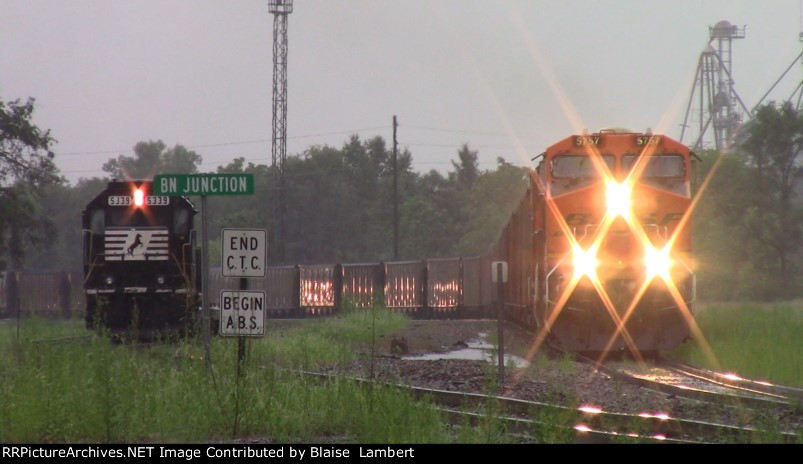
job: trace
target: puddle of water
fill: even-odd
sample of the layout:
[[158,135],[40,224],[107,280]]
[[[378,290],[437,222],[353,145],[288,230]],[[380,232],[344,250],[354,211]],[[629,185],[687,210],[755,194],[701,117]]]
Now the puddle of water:
[[[494,351],[495,345],[491,344],[485,339],[487,333],[480,333],[480,340],[474,340],[467,343],[467,347],[452,351],[441,353],[430,353],[418,356],[411,356],[403,357],[402,359],[415,361],[459,359],[462,360],[476,360],[489,362],[495,364],[499,356]],[[529,366],[529,362],[523,358],[513,355],[505,354],[505,365],[513,365],[517,368],[525,368]]]

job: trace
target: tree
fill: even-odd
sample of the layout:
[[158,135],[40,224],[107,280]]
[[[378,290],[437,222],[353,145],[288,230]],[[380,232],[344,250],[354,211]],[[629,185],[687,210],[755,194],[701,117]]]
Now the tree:
[[460,233],[456,235],[459,239],[456,250],[459,255],[479,254],[486,252],[493,243],[498,240],[501,233],[520,201],[528,187],[528,168],[516,167],[499,157],[497,161],[497,170],[484,172],[474,181],[472,187],[465,193],[462,208],[463,221]]
[[446,179],[435,169],[417,179],[414,191],[404,197],[400,209],[400,252],[403,257],[411,259],[420,259],[430,257],[446,257],[453,256],[456,238],[459,237],[459,206],[461,199],[454,186],[454,182]]
[[479,176],[480,174],[478,164],[478,152],[469,150],[468,144],[464,143],[460,150],[458,151],[459,163],[452,162],[459,185],[470,189]]
[[795,188],[803,179],[803,167],[800,162],[803,148],[803,116],[787,101],[778,108],[774,103],[761,107],[747,129],[747,135],[738,147],[746,156],[748,162],[753,171],[752,200],[746,211],[744,224],[750,234],[762,247],[762,252],[772,266],[767,269],[777,279],[779,296],[791,296],[788,292],[793,292],[797,268],[794,258],[803,245],[803,209],[795,201]]
[[82,178],[73,186],[63,183],[53,184],[44,188],[39,202],[41,209],[41,214],[49,219],[55,227],[55,233],[49,236],[47,241],[37,246],[27,248],[25,254],[25,268],[40,270],[79,270],[82,262],[82,245],[81,212],[92,199],[107,186],[107,179],[94,177],[90,179]]
[[161,140],[156,141],[140,142],[134,146],[134,156],[119,155],[117,158],[111,159],[102,166],[103,171],[107,173],[113,178],[121,180],[126,179],[151,179],[154,175],[162,173],[199,173],[198,167],[203,158],[195,152],[187,149],[181,145],[177,145],[168,151],[165,144]]
[[0,269],[5,269],[10,264],[14,267],[21,266],[26,248],[47,240],[54,232],[52,224],[46,216],[41,213],[41,191],[45,186],[60,182],[53,159],[54,155],[50,148],[54,141],[49,132],[40,130],[32,121],[35,100],[31,98],[24,103],[16,100],[7,104],[0,100]]
[[53,159],[54,155],[50,148],[54,140],[50,135],[50,130],[43,132],[31,121],[33,113],[35,100],[31,98],[23,104],[16,100],[6,104],[0,99],[0,185],[5,186],[15,182],[22,181],[36,188],[59,180],[56,174],[56,169]]
[[754,183],[753,173],[743,153],[733,152],[723,156],[715,150],[704,150],[699,153],[702,161],[694,166],[693,192],[699,191],[700,184],[710,175],[712,167],[718,162],[718,167],[693,213],[691,225],[696,266],[698,296],[704,299],[721,301],[738,299],[759,300],[768,298],[773,293],[766,270],[760,268],[767,261],[758,250],[763,247],[754,240],[745,225],[744,213],[755,200],[752,190]]

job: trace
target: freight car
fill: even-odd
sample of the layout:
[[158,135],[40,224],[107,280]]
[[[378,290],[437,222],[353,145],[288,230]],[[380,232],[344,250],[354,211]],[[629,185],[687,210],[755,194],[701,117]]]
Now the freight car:
[[[489,274],[482,272],[486,267],[490,270],[490,255],[472,257],[431,259],[415,261],[301,265],[291,266],[267,267],[265,279],[254,279],[249,282],[249,289],[266,291],[266,311],[269,318],[295,318],[330,315],[338,312],[343,308],[363,309],[382,306],[407,314],[414,318],[450,318],[454,319],[483,317],[493,304]],[[209,293],[213,303],[223,288],[236,288],[238,279],[222,277],[220,268],[212,267],[209,276]]]
[[597,133],[570,136],[547,148],[536,169],[530,173],[530,189],[521,200],[499,238],[487,253],[476,257],[365,264],[339,264],[277,268],[262,285],[276,300],[270,315],[332,314],[344,300],[362,308],[376,303],[419,317],[474,317],[488,314],[495,300],[491,280],[491,261],[507,261],[509,280],[504,286],[502,298],[506,315],[539,331],[539,337],[570,350],[587,352],[623,350],[649,352],[673,348],[689,337],[695,289],[689,220],[691,204],[690,179],[692,151],[665,135],[606,129]]
[[105,327],[114,334],[130,332],[143,339],[159,336],[181,335],[188,329],[197,311],[197,279],[192,278],[195,259],[193,218],[197,211],[187,198],[152,195],[152,181],[111,181],[106,188],[87,204],[82,216],[84,254],[83,259],[84,288],[86,295],[85,321],[88,328]]

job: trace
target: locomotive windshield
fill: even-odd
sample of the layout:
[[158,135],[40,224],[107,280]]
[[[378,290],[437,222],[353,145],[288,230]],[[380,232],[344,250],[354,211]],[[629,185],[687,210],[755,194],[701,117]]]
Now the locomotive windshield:
[[[553,180],[550,189],[551,195],[558,195],[576,190],[592,184],[599,180],[601,176],[590,157],[584,154],[569,154],[556,156],[551,160],[552,174]],[[615,167],[615,158],[611,155],[602,155],[603,160],[612,173]]]
[[[586,155],[562,155],[552,158],[552,174],[553,178],[594,178],[601,176],[590,157]],[[603,160],[611,172],[614,172],[615,158],[611,155],[602,155]]]
[[[645,184],[665,190],[684,195],[689,195],[689,186],[685,179],[685,165],[683,157],[679,155],[662,155],[658,156],[650,156],[646,158],[647,163],[638,181]],[[625,155],[622,160],[623,168],[625,172],[630,172],[635,164],[638,157],[634,155]]]
[[108,216],[108,221],[107,226],[120,227],[150,227],[157,226],[172,227],[173,218],[168,208],[151,208],[145,211],[138,209],[132,210],[128,208],[121,208],[119,209],[110,209]]
[[[647,164],[641,176],[643,178],[683,178],[685,174],[684,161],[680,155],[665,155],[661,156],[651,156],[647,157]],[[627,155],[623,157],[623,167],[626,172],[630,172],[636,161],[637,156],[631,155]]]

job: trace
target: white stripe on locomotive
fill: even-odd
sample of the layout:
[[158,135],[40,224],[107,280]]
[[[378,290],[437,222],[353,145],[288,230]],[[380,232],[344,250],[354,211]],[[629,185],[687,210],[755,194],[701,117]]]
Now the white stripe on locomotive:
[[130,229],[121,229],[107,228],[105,236],[105,261],[134,261],[157,260],[168,260],[168,245],[169,236],[166,228],[144,229],[140,228]]

